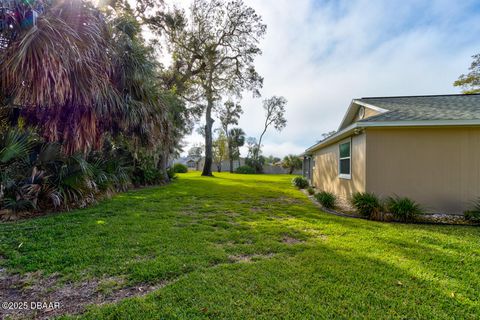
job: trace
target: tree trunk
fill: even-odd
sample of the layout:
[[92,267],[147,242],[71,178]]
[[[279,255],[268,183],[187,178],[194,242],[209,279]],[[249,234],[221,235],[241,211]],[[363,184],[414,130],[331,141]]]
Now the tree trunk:
[[205,161],[203,169],[202,176],[213,176],[212,171],[213,156],[212,147],[212,129],[214,120],[212,119],[211,114],[213,106],[213,99],[208,99],[206,111],[205,139]]
[[229,140],[227,140],[228,144],[228,150],[229,166],[229,172],[232,173],[233,173],[233,149],[230,144]]
[[168,181],[169,183],[170,179],[167,172],[168,160],[168,152],[165,152],[165,151],[161,153],[159,161],[159,169],[161,172],[163,181],[167,183]]
[[262,133],[259,138],[257,148],[254,153],[254,159],[258,161],[259,160],[259,156],[261,148],[261,144],[263,137],[266,132],[267,128],[268,128],[267,125],[266,125]]

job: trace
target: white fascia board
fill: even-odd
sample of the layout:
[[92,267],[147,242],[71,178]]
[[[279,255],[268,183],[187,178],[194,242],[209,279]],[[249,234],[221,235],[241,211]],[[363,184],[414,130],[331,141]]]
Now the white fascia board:
[[357,123],[353,123],[353,124],[338,132],[314,145],[307,149],[306,150],[304,154],[307,154],[322,147],[335,142],[351,134],[355,129],[359,127]]
[[349,107],[343,118],[341,122],[340,121],[339,130],[340,130],[349,117],[349,116],[353,118],[354,117],[353,112],[354,105],[362,106],[376,111],[380,113],[384,113],[389,111],[389,110],[378,107],[364,102],[360,101],[357,99],[353,99],[349,106]]
[[347,119],[350,114],[353,107],[354,103],[355,100],[352,100],[348,108],[343,117],[342,121],[341,121],[339,126],[338,129],[339,130],[341,129],[344,123]]
[[358,105],[366,107],[376,111],[382,113],[388,112],[390,110],[385,109],[369,104],[362,101],[360,101],[355,99],[351,102],[357,104],[359,104]]
[[414,127],[423,126],[427,127],[436,126],[476,126],[480,125],[480,119],[470,119],[468,120],[425,120],[403,121],[376,121],[370,122],[366,121],[357,123],[359,127]]

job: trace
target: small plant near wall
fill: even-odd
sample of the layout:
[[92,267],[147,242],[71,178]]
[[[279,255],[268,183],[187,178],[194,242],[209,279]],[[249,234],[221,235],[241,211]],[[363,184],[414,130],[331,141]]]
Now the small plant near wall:
[[300,189],[304,189],[308,187],[309,185],[308,180],[303,177],[301,177],[300,176],[292,179],[292,184],[295,186]]
[[414,221],[416,216],[420,215],[425,213],[425,211],[420,205],[410,198],[404,197],[394,196],[396,197],[390,197],[387,199],[386,206],[389,212],[392,213],[395,218],[401,221],[405,222],[409,222]]
[[480,198],[478,198],[478,199],[472,202],[472,208],[469,210],[464,212],[464,216],[465,220],[472,221],[470,222],[480,223]]
[[379,199],[375,194],[366,192],[358,192],[354,193],[350,201],[352,205],[360,215],[364,216],[370,219],[377,220],[383,220],[382,209],[383,209],[381,203]]
[[309,195],[314,195],[315,193],[315,192],[314,188],[310,186],[310,187],[307,188],[307,191]]
[[335,208],[336,204],[336,196],[330,192],[322,191],[315,195],[315,199],[324,207],[328,209],[332,209]]

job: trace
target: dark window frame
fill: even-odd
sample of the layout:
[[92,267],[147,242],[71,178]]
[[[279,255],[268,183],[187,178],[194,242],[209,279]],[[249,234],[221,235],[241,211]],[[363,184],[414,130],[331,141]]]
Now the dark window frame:
[[[347,141],[340,142],[338,148],[339,152],[338,165],[339,178],[344,179],[351,179],[352,163],[352,140],[350,139]],[[349,148],[348,147],[349,153],[348,151],[348,156],[343,156],[342,158],[342,146],[346,145],[347,143]],[[345,162],[348,161],[348,171],[349,172],[345,171],[342,172],[342,162]]]

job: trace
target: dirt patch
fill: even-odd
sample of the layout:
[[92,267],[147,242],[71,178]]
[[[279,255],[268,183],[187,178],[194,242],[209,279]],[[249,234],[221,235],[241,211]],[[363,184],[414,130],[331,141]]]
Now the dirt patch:
[[[0,272],[0,301],[5,302],[27,302],[26,307],[22,310],[1,310],[2,316],[9,316],[13,319],[48,319],[52,317],[67,314],[78,314],[84,312],[85,308],[90,305],[99,305],[116,302],[126,298],[144,295],[167,285],[175,281],[162,281],[155,285],[147,284],[140,284],[132,286],[126,285],[125,279],[118,277],[111,277],[99,279],[93,279],[78,283],[62,283],[57,275],[53,275],[48,277],[44,277],[39,273],[30,273],[22,276],[18,275],[9,275],[4,270]],[[32,308],[32,303],[39,302],[55,305],[52,307]]]
[[247,254],[231,255],[228,257],[230,262],[235,263],[246,263],[253,262],[259,260],[272,258],[275,254],[274,253],[271,253],[267,254]]
[[285,236],[282,240],[283,243],[290,244],[296,244],[304,242],[304,241],[293,237],[287,236]]

